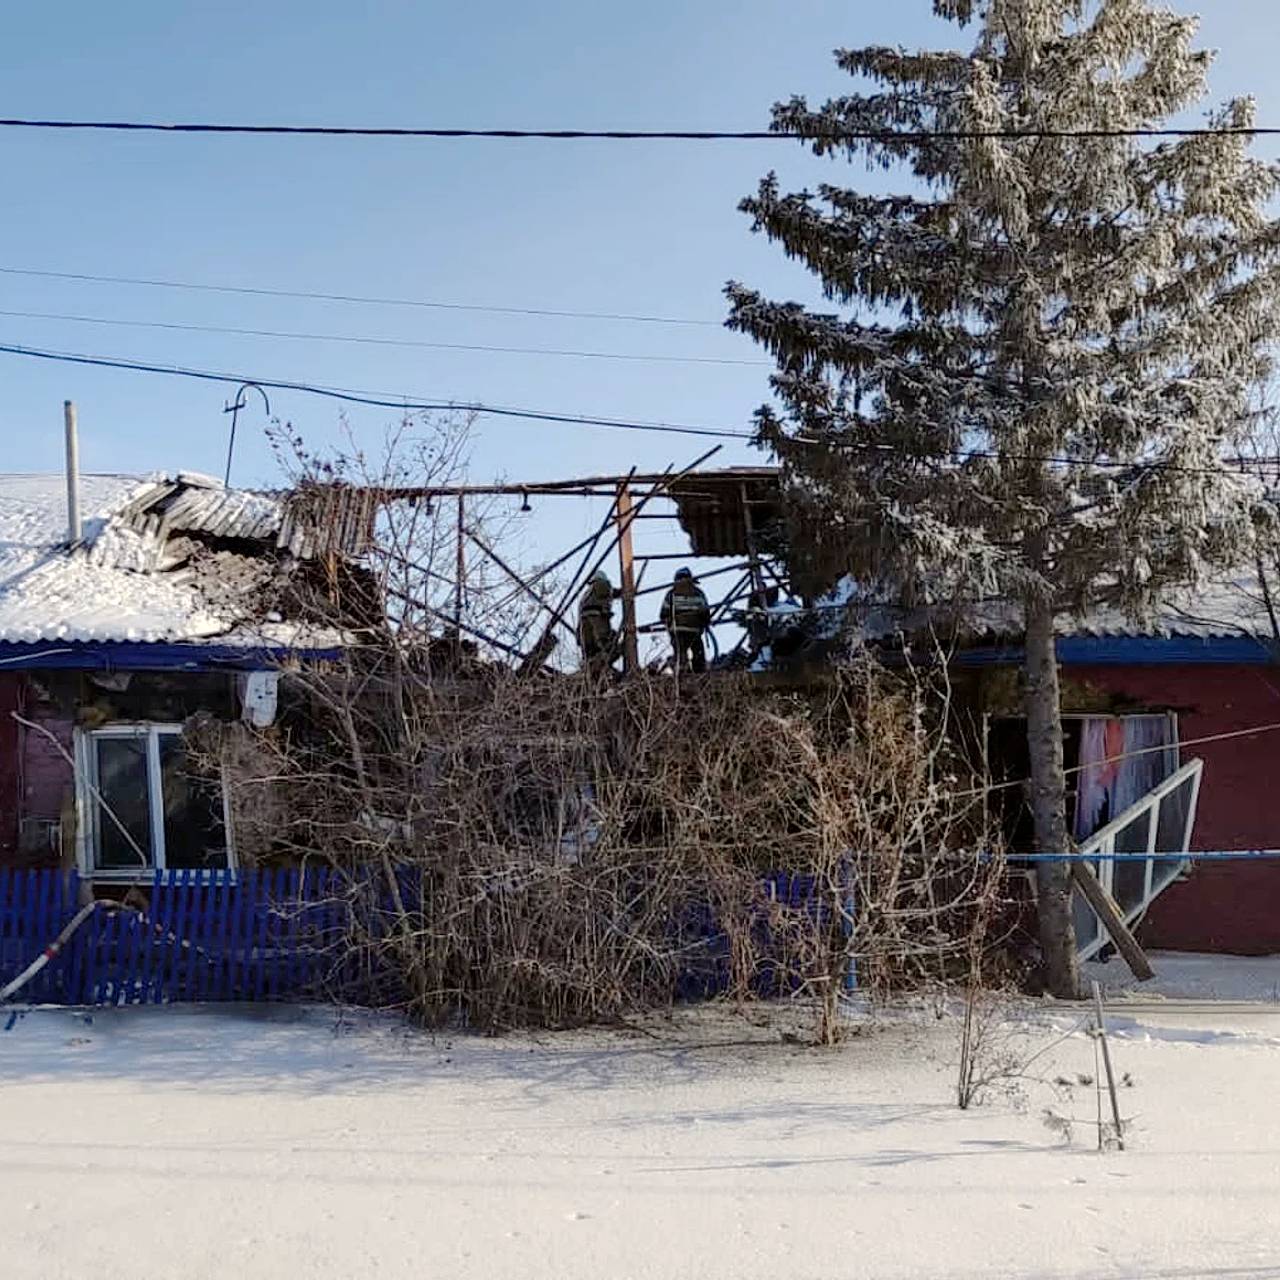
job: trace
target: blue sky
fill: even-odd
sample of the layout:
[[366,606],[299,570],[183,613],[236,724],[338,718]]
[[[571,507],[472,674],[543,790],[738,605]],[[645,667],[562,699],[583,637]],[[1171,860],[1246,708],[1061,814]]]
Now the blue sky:
[[[52,134],[0,131],[0,266],[515,306],[650,313],[720,321],[724,280],[736,276],[785,296],[807,297],[807,281],[749,228],[734,206],[772,166],[793,186],[832,169],[783,144],[509,143]],[[836,44],[965,42],[966,37],[930,19],[928,0],[747,0],[619,5],[590,0],[544,0],[539,4],[295,1],[8,5],[0,18],[0,115],[471,126],[761,127],[773,100],[801,91],[816,99],[848,86],[829,58]],[[402,393],[740,428],[766,393],[767,366],[662,363],[470,353],[171,332],[0,317],[0,341]],[[49,281],[0,274],[0,310],[472,343],[758,360],[748,341],[710,326],[667,326],[368,307]],[[87,470],[223,469],[228,388],[0,357],[0,469],[58,468],[62,399],[78,401]],[[684,463],[699,450],[694,440],[489,419],[478,427],[472,451],[472,478],[532,478]],[[1280,23],[1274,0],[1213,0],[1203,26],[1204,42],[1221,50],[1213,97],[1254,91],[1266,122],[1280,122],[1272,62]],[[319,446],[338,438],[337,407],[298,394],[274,393],[273,408]],[[274,470],[255,409],[248,414],[235,474],[242,483],[270,482]],[[394,413],[351,408],[346,417],[356,438],[375,446]],[[557,537],[591,521],[585,513],[556,519]],[[716,461],[762,460],[736,444]]]

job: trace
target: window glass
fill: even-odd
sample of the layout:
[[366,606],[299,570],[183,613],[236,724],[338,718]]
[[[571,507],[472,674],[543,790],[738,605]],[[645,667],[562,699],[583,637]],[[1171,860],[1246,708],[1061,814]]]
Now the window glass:
[[[1194,778],[1189,778],[1165,797],[1161,805],[1158,820],[1156,850],[1162,852],[1183,851],[1188,816],[1190,812],[1195,784]],[[1184,864],[1182,859],[1159,859],[1154,862],[1153,889],[1158,892],[1180,874]]]
[[[1112,894],[1126,916],[1141,909],[1144,903],[1147,862],[1143,861],[1119,861],[1114,864]],[[1121,854],[1147,853],[1150,834],[1151,813],[1144,810],[1115,834],[1115,852]]]
[[220,869],[228,866],[227,840],[223,812],[222,789],[216,781],[195,775],[190,769],[188,755],[181,735],[174,733],[163,733],[158,736],[159,766],[163,801],[165,836],[165,866],[175,869]]
[[[1078,949],[1083,949],[1092,945],[1098,940],[1101,930],[1100,921],[1092,908],[1078,888],[1073,890],[1072,899],[1072,910]],[[1099,876],[1101,870],[1099,862],[1086,863],[1095,876]]]
[[97,790],[101,798],[94,797],[98,838],[96,865],[102,869],[133,868],[152,865],[150,808],[148,778],[148,739],[145,733],[129,736],[101,736],[94,739]]

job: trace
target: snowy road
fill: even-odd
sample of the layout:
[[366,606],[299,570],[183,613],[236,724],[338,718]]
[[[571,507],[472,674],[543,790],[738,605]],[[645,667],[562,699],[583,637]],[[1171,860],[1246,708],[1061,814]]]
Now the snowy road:
[[[1005,1099],[965,1114],[952,1106],[954,1025],[909,1019],[856,1038],[835,1054],[779,1042],[777,1035],[707,1011],[653,1035],[431,1040],[370,1018],[339,1025],[330,1011],[175,1009],[31,1012],[0,1033],[0,1273],[8,1280],[95,1280],[415,1277],[619,1280],[624,1277],[1094,1277],[1280,1277],[1280,1014],[1257,1005],[1242,1030],[1193,1009],[1161,1028],[1159,1015],[1124,1013],[1114,1050],[1118,1068],[1134,1077],[1122,1103],[1136,1119],[1130,1151],[1099,1156],[1085,1124],[1066,1147],[1040,1114],[1053,1097],[1034,1087],[1022,1111]],[[1093,1042],[1077,1034],[1037,1064],[1068,1075],[1094,1070]],[[1095,1090],[1081,1087],[1061,1110],[1092,1118]],[[1037,1027],[1025,1044],[1049,1043],[1051,1032]]]

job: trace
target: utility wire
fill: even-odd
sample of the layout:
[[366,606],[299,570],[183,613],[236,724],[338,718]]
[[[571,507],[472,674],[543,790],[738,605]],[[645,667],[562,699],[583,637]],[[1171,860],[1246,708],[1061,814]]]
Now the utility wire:
[[1150,861],[1226,862],[1280,860],[1280,850],[1194,851],[1154,851],[1150,853],[1072,853],[1068,854],[1008,853],[1004,855],[1006,862],[1029,863],[1051,862],[1068,863],[1144,863]]
[[0,309],[0,317],[55,321],[97,325],[205,333],[425,349],[631,361],[759,367],[773,367],[768,361],[739,358],[630,353],[573,349],[555,349],[388,338],[358,335],[332,334],[138,320],[110,317]]
[[0,266],[0,274],[91,283],[112,284],[254,296],[337,302],[357,304],[529,316],[722,328],[722,322],[715,320],[627,313],[581,311],[541,308],[481,305],[418,299],[392,298],[259,287],[237,286],[174,280],[103,275]]
[[[1280,731],[1280,722],[1270,722],[1230,731],[1133,750],[1103,758],[1090,764],[1074,766],[1064,769],[1064,777],[1143,756],[1259,735],[1263,733]],[[976,797],[995,792],[1030,786],[1034,780],[1027,777],[986,785],[982,787],[948,793],[949,798],[955,799]]]
[[720,438],[754,439],[753,433],[726,429],[561,413],[459,401],[432,401],[387,393],[370,393],[309,383],[203,370],[76,353],[51,351],[12,344],[0,344],[0,352],[50,361],[180,377],[225,384],[253,383],[266,388],[295,391],[344,402],[407,411],[450,411],[606,428]]
[[76,131],[141,132],[185,134],[268,135],[439,139],[670,141],[763,141],[917,143],[932,141],[1139,138],[1183,138],[1197,136],[1231,136],[1252,137],[1280,135],[1280,127],[1233,127],[1028,129],[848,130],[835,127],[828,133],[787,130],[505,129],[385,127],[128,121],[0,118],[0,128]]
[[[605,428],[752,441],[758,437],[753,432],[728,428],[591,415],[581,415],[455,400],[439,400],[392,392],[375,392],[288,380],[38,348],[17,344],[0,343],[0,353],[62,363],[179,377],[224,384],[253,383],[269,389],[293,391],[353,404],[412,411],[449,411]],[[975,459],[1036,461],[1054,465],[1137,472],[1168,470],[1209,475],[1221,475],[1221,468],[1187,466],[1169,462],[1125,462],[992,450],[956,450],[956,460]],[[945,456],[891,445],[852,446],[850,451],[868,454],[900,454],[924,458]],[[1280,468],[1280,458],[1224,458],[1224,466]],[[801,439],[801,443],[816,444],[821,442]]]

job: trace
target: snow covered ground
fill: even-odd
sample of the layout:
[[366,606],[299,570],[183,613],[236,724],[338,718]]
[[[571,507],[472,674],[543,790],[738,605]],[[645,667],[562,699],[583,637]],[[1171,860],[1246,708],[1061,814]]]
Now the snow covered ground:
[[[710,1007],[638,1031],[492,1039],[415,1035],[388,1019],[316,1009],[170,1008],[109,1011],[31,1010],[0,1030],[0,1276],[95,1280],[415,1277],[620,1280],[624,1278],[959,1277],[1280,1277],[1280,1003],[1212,1008],[1166,996],[1164,1015],[1116,1008],[1115,1066],[1133,1079],[1121,1101],[1133,1124],[1127,1152],[1096,1153],[1095,1089],[1077,1084],[1069,1099],[1036,1082],[965,1113],[953,1106],[956,1023],[925,1008],[884,1018],[834,1052],[811,1049]],[[1063,1009],[1041,1005],[1024,1013],[998,1045],[1023,1057],[1043,1048],[1035,1073],[1069,1079],[1095,1071],[1094,1045]],[[1080,1118],[1070,1144],[1044,1124],[1044,1107]]]
[[1191,953],[1153,952],[1148,955],[1157,976],[1149,982],[1139,984],[1120,959],[1085,966],[1087,976],[1098,980],[1109,999],[1124,1002],[1164,999],[1257,1002],[1264,1004],[1280,1004],[1280,956],[1260,957],[1242,957]]

